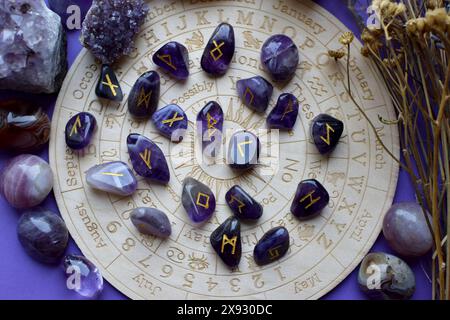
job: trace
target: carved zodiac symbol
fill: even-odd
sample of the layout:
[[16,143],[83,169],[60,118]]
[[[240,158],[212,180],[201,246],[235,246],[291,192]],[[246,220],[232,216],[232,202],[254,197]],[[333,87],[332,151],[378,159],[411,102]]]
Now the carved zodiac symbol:
[[204,43],[204,39],[203,34],[199,31],[195,31],[197,32],[193,32],[193,34],[191,38],[186,39],[186,42],[185,42],[188,47],[188,49],[190,52],[196,49],[199,49],[203,47]]
[[243,32],[244,38],[244,45],[247,47],[252,47],[256,49],[260,49],[260,48],[262,41],[254,37],[251,31],[245,31]]

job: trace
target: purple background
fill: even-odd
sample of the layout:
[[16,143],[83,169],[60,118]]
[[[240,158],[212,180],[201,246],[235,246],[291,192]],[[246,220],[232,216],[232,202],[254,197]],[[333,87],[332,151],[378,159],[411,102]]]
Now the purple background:
[[[61,267],[48,266],[35,262],[23,250],[17,239],[16,226],[20,212],[10,207],[4,199],[0,196],[0,299],[79,299],[75,293],[67,289],[65,285],[65,276]],[[423,270],[428,270],[429,258],[427,257],[421,260],[407,260],[416,275],[416,291],[412,299],[431,299],[431,284]],[[359,289],[357,282],[357,270],[355,270],[338,286],[323,298],[326,299],[367,299]],[[323,0],[316,1],[332,13],[356,34],[360,34],[350,12],[345,5],[347,1]],[[394,202],[414,200],[412,187],[405,172],[400,172],[400,177]],[[73,62],[81,48],[78,38],[79,31],[68,32],[68,55],[69,65]],[[105,281],[105,289],[100,299],[124,299],[127,298]],[[46,108],[51,116],[57,95],[33,97],[42,106]],[[392,252],[382,235],[380,235],[371,251],[377,251]],[[53,193],[42,205],[48,208],[58,212]],[[10,159],[12,155],[0,151],[0,169],[4,166],[6,160]],[[16,96],[23,98],[24,94],[0,91],[0,98]],[[67,252],[80,254],[80,251],[71,239]],[[38,154],[48,160],[48,148]]]

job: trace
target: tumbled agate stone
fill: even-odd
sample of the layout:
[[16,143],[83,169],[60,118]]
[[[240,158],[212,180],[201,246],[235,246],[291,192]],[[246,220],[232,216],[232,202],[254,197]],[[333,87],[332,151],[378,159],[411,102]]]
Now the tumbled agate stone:
[[130,217],[133,224],[138,230],[140,232],[147,235],[151,235],[162,238],[166,238],[170,236],[171,232],[171,224],[166,214],[160,210],[155,208],[145,207],[134,208],[131,213]]
[[91,167],[86,173],[86,181],[92,188],[110,193],[121,196],[127,196],[132,194],[137,188],[137,181],[132,171],[124,162],[118,161],[114,161]]
[[99,296],[103,289],[103,278],[98,268],[89,260],[83,256],[75,255],[67,255],[64,259],[63,265],[66,276],[68,279],[68,288],[75,291],[81,296],[90,299],[94,299]]

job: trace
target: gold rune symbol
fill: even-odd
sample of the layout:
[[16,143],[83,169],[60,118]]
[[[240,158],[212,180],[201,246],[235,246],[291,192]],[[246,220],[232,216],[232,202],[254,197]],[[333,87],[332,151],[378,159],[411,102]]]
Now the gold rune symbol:
[[150,160],[151,158],[151,151],[149,149],[145,149],[143,153],[139,153],[140,156],[143,161],[149,169],[152,169]]
[[[250,89],[247,87],[244,93],[244,100],[247,100],[248,102],[248,104],[252,105],[254,98],[254,96]],[[247,98],[247,94],[249,97],[251,98]]]
[[233,248],[231,254],[235,254],[236,244],[237,240],[237,236],[233,236],[230,240],[226,234],[224,234],[222,240],[221,253],[223,253],[225,246],[226,245],[228,244],[232,246]]
[[278,250],[281,246],[281,245],[274,247],[268,250],[269,253],[269,257],[271,261],[272,260],[280,256],[280,254]]
[[72,128],[69,136],[73,136],[71,135],[76,134],[78,133],[78,128],[81,128],[81,123],[80,116],[78,115],[74,124]]
[[327,122],[326,124],[327,134],[327,138],[325,138],[322,136],[319,137],[328,145],[330,145],[330,131],[334,133],[335,131]]
[[287,114],[294,111],[293,109],[293,105],[292,100],[289,100],[288,106],[286,108],[282,116],[281,120],[283,120],[286,114]]
[[[213,43],[215,47],[215,48],[210,51],[210,54],[212,58],[213,58],[215,62],[223,56],[223,53],[220,48],[224,45],[224,42],[222,42],[219,44],[214,40],[213,39]],[[216,56],[215,52],[219,52],[218,53]]]
[[145,103],[145,107],[148,108],[148,107],[152,93],[152,91],[150,91],[147,95],[146,93],[144,89],[145,88],[141,88],[140,93],[138,99],[138,108],[141,104]]
[[[196,204],[207,209],[209,208],[209,199],[210,199],[209,195],[199,192],[197,195]],[[205,199],[205,201],[203,202],[200,201],[203,199]]]
[[110,176],[122,177],[124,175],[120,173],[107,172],[103,172],[100,174]]
[[321,197],[320,196],[314,199],[312,196],[315,192],[315,190],[314,190],[309,193],[310,194],[305,195],[301,200],[300,198],[300,203],[304,202],[305,200],[309,198],[310,199],[310,203],[306,206],[305,205],[305,209],[307,209],[315,203],[321,199]]
[[170,54],[160,55],[158,53],[157,57],[162,61],[168,65],[170,67],[175,70],[177,70],[176,66],[172,64],[172,58]]
[[218,120],[213,117],[208,113],[207,114],[207,118],[208,136],[210,139],[213,134],[214,134],[217,129],[215,126],[218,122]]
[[168,122],[170,128],[171,126],[172,128],[173,123],[179,121],[183,120],[184,118],[183,116],[179,116],[178,118],[178,112],[175,112],[175,113],[172,118],[163,120],[162,122],[163,124],[167,124]]
[[118,88],[118,85],[113,84],[110,78],[109,74],[106,74],[106,80],[107,82],[102,81],[102,85],[103,84],[109,87],[114,97],[115,95],[116,97],[117,93],[115,89]]
[[253,143],[253,141],[249,140],[250,141],[246,141],[238,143],[238,149],[241,156],[242,157],[244,157],[245,154],[243,148],[242,148],[244,145],[248,145]]
[[236,201],[238,204],[238,209],[240,213],[242,213],[241,209],[245,207],[245,204],[233,195],[231,195],[231,199],[229,200],[232,200],[228,203],[230,204],[234,203]]

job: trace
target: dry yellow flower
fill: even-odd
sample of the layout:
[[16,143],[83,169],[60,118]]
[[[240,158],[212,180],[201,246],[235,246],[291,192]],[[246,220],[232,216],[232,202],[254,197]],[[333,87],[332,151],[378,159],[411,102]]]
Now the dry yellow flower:
[[340,59],[345,56],[345,52],[344,52],[340,50],[328,50],[328,55],[336,60]]
[[353,41],[354,37],[353,33],[349,31],[344,33],[339,37],[339,42],[343,45],[348,45]]

